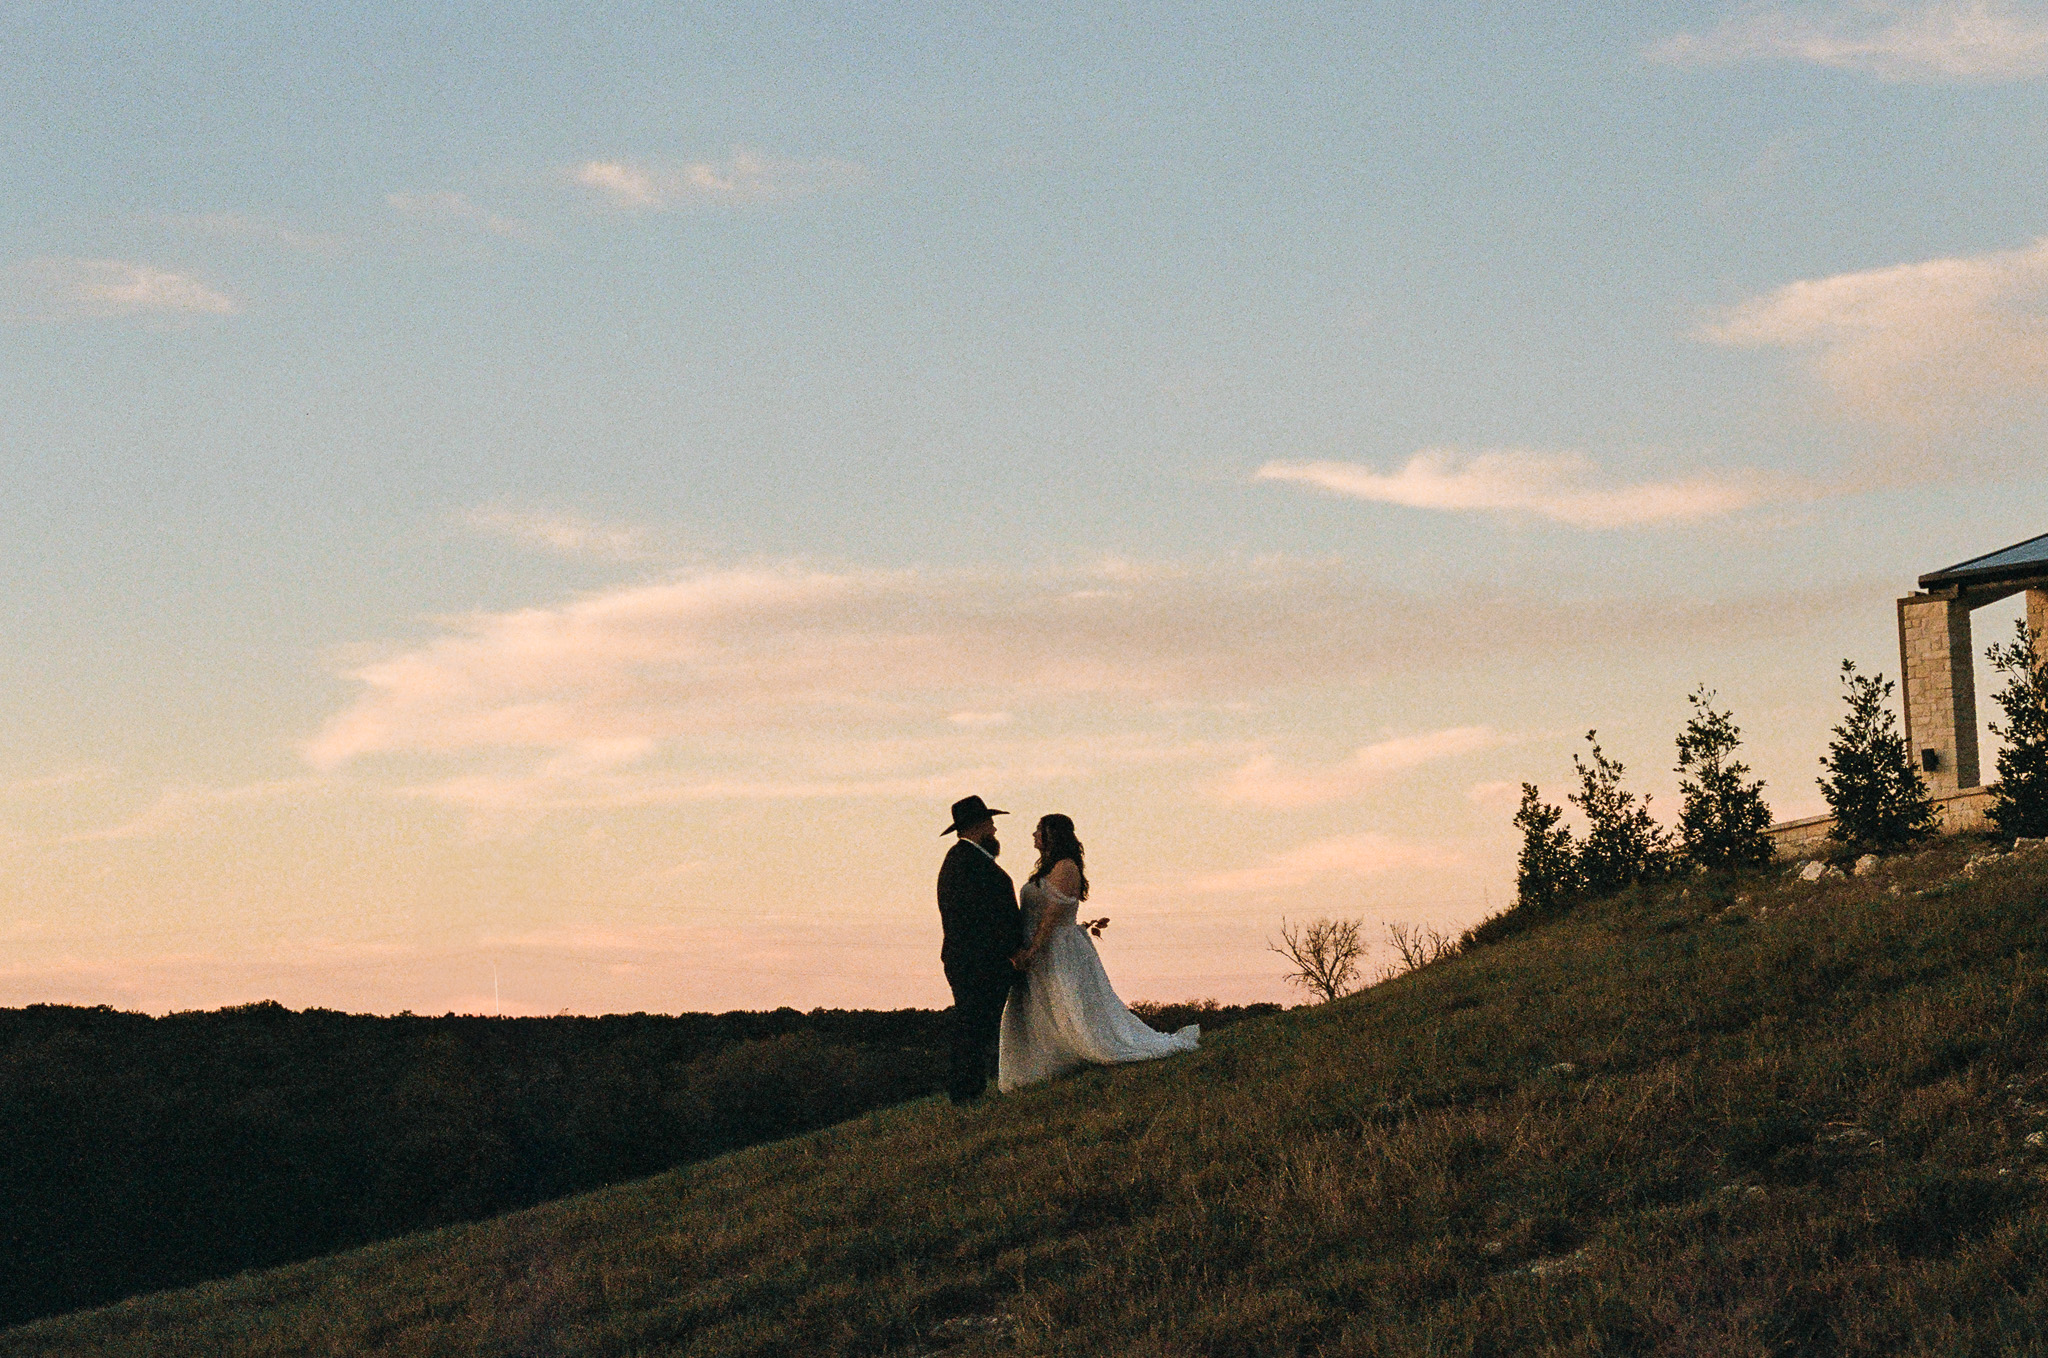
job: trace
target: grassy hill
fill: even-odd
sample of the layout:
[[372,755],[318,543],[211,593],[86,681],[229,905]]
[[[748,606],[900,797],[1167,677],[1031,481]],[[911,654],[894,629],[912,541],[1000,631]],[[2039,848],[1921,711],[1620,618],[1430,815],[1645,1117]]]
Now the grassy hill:
[[1960,870],[1973,845],[1950,842],[1874,877],[1805,884],[1780,876],[1646,889],[1334,1004],[1236,1026],[1188,1058],[1086,1074],[963,1112],[929,1099],[657,1177],[498,1218],[0,1333],[4,1355],[1203,1354],[2021,1354],[2048,1348],[2048,1150],[2048,882],[2048,853]]

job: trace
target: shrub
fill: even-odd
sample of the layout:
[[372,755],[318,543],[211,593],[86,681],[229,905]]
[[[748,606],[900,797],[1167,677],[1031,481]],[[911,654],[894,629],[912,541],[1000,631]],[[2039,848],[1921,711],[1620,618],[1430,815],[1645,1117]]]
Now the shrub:
[[2048,668],[2039,651],[2040,636],[2023,619],[2017,623],[2015,639],[2006,646],[1992,645],[1986,652],[1995,670],[2007,678],[2007,686],[1994,696],[2006,720],[1990,729],[2007,741],[1996,760],[1998,778],[1988,815],[2003,836],[2016,837],[2048,837]]
[[1152,1028],[1164,1032],[1173,1032],[1191,1023],[1199,1024],[1204,1034],[1211,1034],[1236,1023],[1282,1012],[1282,1005],[1269,1002],[1259,1002],[1243,1005],[1222,1005],[1212,997],[1172,1002],[1137,1000],[1128,1005],[1131,1012]]
[[1880,676],[1859,676],[1852,661],[1842,661],[1842,680],[1848,713],[1821,761],[1829,776],[1819,780],[1820,789],[1837,821],[1829,836],[1845,848],[1900,848],[1933,834],[1936,828],[1936,814],[1919,771],[1910,764],[1906,743],[1888,703],[1896,685]]
[[1605,756],[1592,730],[1586,735],[1591,748],[1591,764],[1574,755],[1582,790],[1568,799],[1588,818],[1588,834],[1577,855],[1580,884],[1587,894],[1604,895],[1665,874],[1673,856],[1669,834],[1649,815],[1647,796],[1639,806],[1634,795],[1621,787],[1624,765]]
[[1718,710],[1713,706],[1714,693],[1702,685],[1687,698],[1694,712],[1676,739],[1682,798],[1679,828],[1682,853],[1689,863],[1707,869],[1756,867],[1769,862],[1774,852],[1766,832],[1771,813],[1762,798],[1763,781],[1749,782],[1750,767],[1731,757],[1740,745],[1740,730],[1732,721],[1732,712]]
[[1408,924],[1403,922],[1391,922],[1386,925],[1389,943],[1399,962],[1388,968],[1388,978],[1411,972],[1457,956],[1463,950],[1459,938],[1445,933],[1433,926]]
[[1537,785],[1522,783],[1522,800],[1513,823],[1524,835],[1518,862],[1516,907],[1548,915],[1562,908],[1580,888],[1579,853],[1568,828],[1559,825],[1564,813],[1559,806],[1543,803]]
[[1295,967],[1284,979],[1326,1002],[1346,994],[1357,979],[1366,947],[1360,938],[1361,921],[1321,918],[1304,927],[1290,926],[1283,917],[1280,943],[1268,945]]

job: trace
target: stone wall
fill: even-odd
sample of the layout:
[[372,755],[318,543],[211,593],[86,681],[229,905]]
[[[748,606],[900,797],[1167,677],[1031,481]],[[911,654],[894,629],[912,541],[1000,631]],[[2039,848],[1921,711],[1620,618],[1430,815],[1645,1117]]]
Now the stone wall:
[[[1766,831],[1772,841],[1776,859],[1793,860],[1825,856],[1835,848],[1826,838],[1836,823],[1832,815],[1825,815],[1778,823]],[[1985,831],[1991,828],[1987,813],[1992,794],[1989,788],[1974,787],[1934,794],[1932,798],[1940,818],[1942,834]]]

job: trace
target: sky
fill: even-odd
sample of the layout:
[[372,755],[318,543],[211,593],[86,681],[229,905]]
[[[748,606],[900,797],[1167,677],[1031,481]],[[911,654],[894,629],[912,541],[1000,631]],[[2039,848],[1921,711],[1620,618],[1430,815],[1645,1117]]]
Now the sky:
[[[895,6],[0,4],[0,1005],[71,1002],[159,1012],[274,999],[295,1008],[527,1014],[946,1004],[933,887],[950,801],[973,792],[1006,809],[1004,863],[1022,879],[1037,814],[1070,813],[1086,846],[1105,964],[1126,999],[1283,1000],[1282,920],[1461,928],[1512,901],[1518,784],[1561,798],[1590,728],[1667,823],[1676,817],[1673,740],[1701,683],[1732,709],[1775,815],[1812,815],[1843,659],[1897,676],[1893,603],[1923,573],[2047,530],[2048,5],[2004,3]],[[1977,615],[1980,647],[2011,628],[2011,603]]]

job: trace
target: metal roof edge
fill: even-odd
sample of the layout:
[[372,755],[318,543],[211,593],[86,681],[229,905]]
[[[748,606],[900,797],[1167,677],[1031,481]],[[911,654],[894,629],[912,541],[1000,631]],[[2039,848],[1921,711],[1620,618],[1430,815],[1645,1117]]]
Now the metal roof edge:
[[1969,559],[1946,568],[1921,575],[1918,579],[1919,587],[1927,588],[1939,585],[1967,583],[1978,580],[2015,576],[2038,575],[2048,579],[2048,560],[2016,566],[1980,566],[1976,563],[1984,562],[2038,542],[2048,541],[2048,532]]

